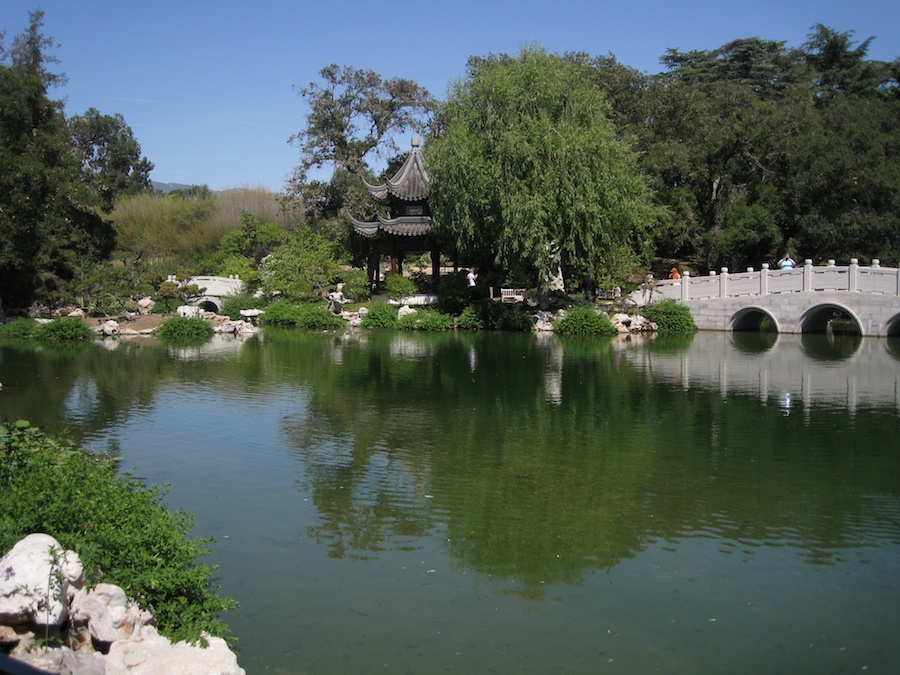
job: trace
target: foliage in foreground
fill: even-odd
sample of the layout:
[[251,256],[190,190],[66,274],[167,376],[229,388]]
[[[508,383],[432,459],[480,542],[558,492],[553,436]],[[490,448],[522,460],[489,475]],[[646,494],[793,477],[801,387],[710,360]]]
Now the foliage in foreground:
[[453,317],[449,315],[433,309],[418,309],[415,313],[407,314],[398,319],[396,328],[403,330],[438,331],[454,330],[454,324]]
[[210,323],[202,318],[174,316],[166,320],[154,331],[154,335],[166,341],[182,341],[186,340],[193,341],[201,340],[205,341],[212,337],[214,332]]
[[345,321],[326,309],[317,305],[296,303],[285,300],[281,300],[267,306],[265,313],[258,318],[261,326],[296,328],[312,330],[336,330],[343,329],[346,325]]
[[0,338],[23,339],[31,337],[32,332],[37,325],[37,321],[33,318],[19,317],[5,324],[0,324]]
[[459,317],[458,328],[468,330],[494,330],[528,332],[533,328],[534,321],[530,313],[518,305],[505,303],[487,299],[465,307]]
[[53,320],[47,323],[40,323],[31,331],[31,337],[38,340],[55,342],[64,341],[92,340],[94,336],[93,331],[78,318],[70,317],[66,317]]
[[559,334],[564,335],[596,336],[615,335],[617,332],[615,327],[606,315],[599,312],[592,306],[575,306],[568,310],[564,317],[555,322],[554,331]]
[[41,324],[32,318],[18,318],[6,324],[0,325],[0,337],[19,339],[25,339],[29,338],[49,342],[76,341],[88,341],[94,338],[94,332],[78,318],[70,317],[65,317]]
[[656,324],[660,333],[692,333],[698,330],[688,307],[674,300],[669,299],[649,306],[643,312],[645,317]]
[[98,570],[102,581],[119,585],[146,610],[152,608],[161,633],[173,640],[198,640],[202,631],[223,637],[228,629],[217,615],[236,606],[235,601],[218,596],[210,580],[216,568],[197,560],[209,553],[210,539],[187,537],[193,523],[188,513],[167,511],[163,503],[165,491],[158,487],[148,487],[127,476],[117,476],[115,461],[85,452],[64,439],[51,438],[22,420],[12,425],[0,425],[0,553],[5,553],[19,540],[30,533],[42,532],[54,536],[64,548],[78,552],[86,570]]
[[383,302],[375,302],[367,306],[368,311],[362,319],[360,326],[366,329],[389,328],[396,328],[398,317],[398,308],[394,305]]

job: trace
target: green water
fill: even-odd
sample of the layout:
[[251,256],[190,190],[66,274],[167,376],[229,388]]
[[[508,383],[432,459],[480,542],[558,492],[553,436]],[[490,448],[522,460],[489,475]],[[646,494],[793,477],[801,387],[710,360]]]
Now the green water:
[[239,638],[240,663],[251,673],[485,672],[508,673],[765,673],[897,672],[900,668],[900,440],[900,349],[895,341],[710,333],[677,340],[562,340],[553,336],[367,333],[347,336],[283,334],[175,351],[144,339],[58,351],[0,343],[0,419],[26,418],[52,432],[64,429],[90,449],[113,450],[146,481],[171,483],[168,502],[195,515],[196,533],[217,539],[209,561],[220,565],[222,592],[242,603],[226,620]]

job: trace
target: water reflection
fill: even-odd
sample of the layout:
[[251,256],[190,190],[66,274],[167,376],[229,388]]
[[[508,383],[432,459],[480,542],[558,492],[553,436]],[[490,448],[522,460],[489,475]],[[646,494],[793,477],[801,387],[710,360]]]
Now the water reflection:
[[[748,607],[747,587],[726,581],[749,574],[773,596],[813,598],[797,611],[805,623],[835,612],[833,603],[853,603],[860,593],[893,592],[900,535],[900,456],[889,444],[900,416],[898,352],[883,340],[863,339],[849,356],[824,357],[828,350],[805,337],[706,333],[684,338],[573,340],[528,335],[367,333],[318,335],[288,332],[181,354],[150,343],[49,354],[0,344],[0,418],[24,417],[51,430],[67,427],[76,439],[88,438],[98,451],[117,443],[127,465],[151,466],[154,482],[172,481],[173,500],[211,530],[230,534],[217,560],[249,618],[276,616],[243,644],[262,645],[272,624],[296,627],[296,605],[321,595],[321,607],[345,609],[389,587],[384,606],[421,609],[423,583],[398,584],[399,570],[440,568],[446,600],[429,586],[428,604],[461,627],[481,620],[485,587],[493,590],[492,607],[512,597],[548,612],[570,610],[577,600],[593,607],[606,597],[652,608],[631,622],[636,635],[657,612],[668,626],[697,591],[677,584],[701,578],[706,595],[730,607]],[[516,606],[505,614],[521,635],[558,634],[559,625],[518,631],[535,614]],[[834,598],[824,601],[820,589],[828,568],[840,568]],[[375,626],[366,622],[353,633],[355,649]],[[604,610],[629,623],[618,603]],[[591,634],[577,649],[589,649],[597,637]],[[334,622],[360,615],[346,610]],[[877,623],[860,620],[874,635]]]

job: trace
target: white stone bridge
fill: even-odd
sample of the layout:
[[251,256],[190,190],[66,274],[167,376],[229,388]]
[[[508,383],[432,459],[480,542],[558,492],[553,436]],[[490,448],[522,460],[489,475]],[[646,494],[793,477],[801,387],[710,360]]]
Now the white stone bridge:
[[639,306],[666,299],[673,299],[687,305],[700,329],[725,331],[758,330],[764,321],[770,321],[779,333],[809,333],[826,332],[830,320],[839,317],[852,321],[861,336],[886,337],[900,337],[900,272],[899,268],[881,267],[878,260],[873,260],[871,266],[862,266],[853,258],[849,266],[838,266],[831,260],[827,266],[815,266],[807,258],[803,266],[793,269],[770,269],[766,262],[758,272],[751,268],[744,272],[731,274],[726,267],[718,274],[711,272],[709,276],[691,277],[687,272],[680,280],[649,281],[629,297]]
[[[246,292],[246,286],[236,274],[228,277],[212,276],[195,276],[184,282],[184,286],[195,285],[201,289],[201,295],[189,299],[190,304],[199,306],[214,305],[216,313],[220,310],[226,297]],[[174,275],[168,277],[168,280],[179,284]]]

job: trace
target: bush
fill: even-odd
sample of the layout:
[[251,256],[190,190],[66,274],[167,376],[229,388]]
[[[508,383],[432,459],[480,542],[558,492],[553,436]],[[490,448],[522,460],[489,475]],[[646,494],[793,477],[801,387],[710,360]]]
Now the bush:
[[314,330],[330,330],[341,329],[346,326],[345,321],[323,307],[316,305],[294,303],[283,299],[269,305],[266,309],[266,313],[259,317],[259,322],[262,326],[296,328]]
[[382,302],[376,302],[371,304],[367,307],[368,312],[362,319],[360,326],[367,329],[388,328],[396,328],[398,317],[398,308],[394,305]]
[[0,324],[0,337],[19,339],[30,338],[33,331],[38,325],[36,319],[20,317],[6,324]]
[[468,284],[465,272],[460,271],[456,273],[441,277],[440,287],[438,309],[445,313],[453,315],[460,315],[464,310],[472,301],[472,293]]
[[404,330],[439,331],[453,330],[454,324],[452,316],[433,309],[420,309],[414,313],[405,315],[397,321],[397,328]]
[[486,299],[466,307],[463,311],[458,322],[458,327],[473,330],[485,329],[489,330],[516,331],[526,332],[532,329],[534,322],[530,314],[519,306]]
[[400,274],[389,274],[385,281],[385,291],[387,296],[391,299],[396,300],[413,295],[416,291],[415,283],[410,279]]
[[458,318],[457,327],[464,330],[482,330],[485,328],[485,324],[478,312],[473,306],[466,306]]
[[566,311],[565,316],[554,323],[554,331],[559,334],[564,335],[597,336],[613,335],[617,334],[616,328],[605,314],[599,312],[591,306],[575,306]]
[[674,300],[669,299],[649,306],[644,310],[644,317],[657,324],[659,333],[692,333],[698,330],[688,307]]
[[188,341],[192,343],[203,342],[211,338],[214,332],[211,323],[201,318],[175,316],[164,321],[154,330],[154,335],[166,341],[181,342]]
[[265,298],[257,297],[247,294],[236,295],[228,296],[224,299],[219,313],[227,316],[232,320],[240,320],[243,318],[240,314],[241,310],[254,309],[264,309],[268,303]]
[[368,276],[365,271],[358,269],[351,269],[343,274],[343,281],[344,285],[342,291],[344,295],[349,301],[356,302],[366,302],[371,296],[371,290]]
[[44,341],[61,341],[92,340],[94,336],[93,332],[84,322],[77,318],[73,317],[65,317],[48,322],[50,323],[37,324],[31,332],[31,338]]
[[18,540],[30,533],[44,532],[56,538],[63,547],[79,554],[86,570],[101,570],[103,582],[119,585],[145,609],[152,609],[161,633],[173,640],[198,640],[202,631],[223,637],[228,630],[217,615],[236,606],[235,602],[217,595],[211,580],[216,568],[196,560],[208,554],[209,539],[187,537],[192,527],[191,517],[182,511],[170,512],[164,506],[165,491],[157,487],[148,487],[128,476],[117,476],[116,462],[85,452],[64,439],[50,438],[23,420],[11,425],[0,425],[0,514],[0,554],[9,550]]

